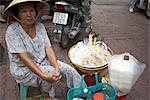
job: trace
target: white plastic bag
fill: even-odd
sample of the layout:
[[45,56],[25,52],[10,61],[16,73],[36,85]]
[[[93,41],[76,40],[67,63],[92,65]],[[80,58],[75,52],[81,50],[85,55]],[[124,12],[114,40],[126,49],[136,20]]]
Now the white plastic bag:
[[116,89],[118,97],[119,96],[120,96],[128,94],[134,84],[137,80],[144,70],[146,66],[146,65],[140,62],[134,57],[128,53],[124,53],[122,54],[118,54],[114,55],[108,59],[108,68],[110,80],[110,82],[115,89]]

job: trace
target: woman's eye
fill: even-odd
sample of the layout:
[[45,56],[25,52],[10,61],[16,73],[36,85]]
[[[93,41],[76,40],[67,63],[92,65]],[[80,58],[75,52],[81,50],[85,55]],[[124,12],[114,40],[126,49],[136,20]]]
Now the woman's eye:
[[36,11],[33,9],[29,11],[34,12]]
[[25,13],[28,12],[24,10],[20,12]]

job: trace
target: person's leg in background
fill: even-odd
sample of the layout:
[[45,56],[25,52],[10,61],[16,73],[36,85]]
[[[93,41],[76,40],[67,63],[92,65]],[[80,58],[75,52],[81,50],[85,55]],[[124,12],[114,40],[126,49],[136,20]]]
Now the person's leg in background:
[[132,14],[134,12],[136,3],[138,0],[130,0],[130,5],[129,10]]

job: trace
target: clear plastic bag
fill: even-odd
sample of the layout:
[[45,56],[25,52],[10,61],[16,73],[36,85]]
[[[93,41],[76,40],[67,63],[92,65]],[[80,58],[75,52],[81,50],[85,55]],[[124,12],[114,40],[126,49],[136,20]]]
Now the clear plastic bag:
[[146,66],[146,65],[140,62],[134,57],[129,53],[125,53],[121,54],[118,54],[114,55],[108,59],[108,68],[110,80],[110,82],[115,88],[117,92],[117,95],[120,96],[128,94],[134,84],[137,80],[144,70]]

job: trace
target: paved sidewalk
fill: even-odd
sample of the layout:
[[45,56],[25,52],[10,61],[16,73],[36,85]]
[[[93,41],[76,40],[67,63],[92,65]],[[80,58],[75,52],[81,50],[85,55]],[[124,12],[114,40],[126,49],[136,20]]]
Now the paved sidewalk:
[[[121,0],[117,1],[117,0],[111,4],[111,3],[103,5],[99,0],[93,0],[92,8],[93,24],[92,22],[93,30],[99,35],[98,39],[99,38],[103,37],[108,46],[110,46],[114,52],[114,54],[120,53],[129,52],[142,62],[148,65],[149,64],[148,57],[148,52],[149,45],[148,43],[149,37],[148,37],[150,33],[149,30],[149,22],[150,21],[145,18],[144,14],[139,11],[138,11],[134,13],[129,13],[128,9],[129,5],[129,0]],[[19,100],[18,87],[14,80],[10,74],[8,61],[5,61],[8,63],[4,65],[0,65],[0,100]],[[126,100],[149,100],[149,66],[147,66],[143,73],[135,84],[131,90],[131,91],[127,97]],[[58,44],[54,43],[53,42],[53,46],[58,58],[59,59],[68,63],[70,63],[67,56],[67,51],[69,50],[64,50],[60,48]],[[0,23],[0,43],[4,46],[5,46],[4,39],[4,35],[6,28],[6,24],[2,23]],[[52,28],[51,23],[47,21],[48,22],[44,22],[50,35],[50,32]],[[80,35],[77,40],[81,40],[85,37],[85,33]],[[57,91],[57,95],[62,96],[66,94],[62,91],[61,93]],[[66,100],[63,98],[59,99],[62,100]],[[60,86],[57,90],[59,90]]]
[[[134,13],[129,13],[128,8],[129,7],[128,0],[120,0],[114,5],[93,5],[93,26],[94,30],[99,36],[104,38],[104,40],[113,50],[115,54],[117,53],[121,53],[128,52],[132,54],[134,56],[140,61],[148,65],[148,47],[150,46],[148,43],[148,39],[149,41],[150,37],[147,37],[150,35],[149,28],[150,30],[149,24],[150,26],[149,20],[145,18],[144,14],[139,11],[138,11]],[[131,90],[131,91],[127,97],[127,100],[149,100],[150,96],[149,95],[149,66],[147,66],[147,67],[141,76],[135,84]]]

